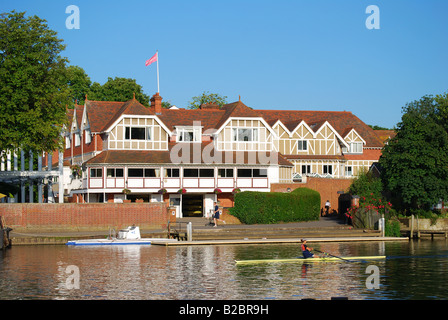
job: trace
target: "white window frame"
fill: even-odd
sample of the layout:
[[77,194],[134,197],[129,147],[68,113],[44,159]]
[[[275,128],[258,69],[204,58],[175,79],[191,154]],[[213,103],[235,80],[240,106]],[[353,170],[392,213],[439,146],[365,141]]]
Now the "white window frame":
[[[202,129],[197,127],[193,127],[189,128],[187,127],[183,127],[185,128],[178,128],[176,129],[177,133],[177,137],[176,138],[177,142],[194,143],[199,142],[200,144],[201,140]],[[191,140],[186,140],[184,139],[188,136],[185,134],[189,134],[192,133],[193,139]]]
[[[259,142],[259,132],[258,128],[243,127],[240,127],[236,128],[232,128],[232,141],[235,142]],[[241,135],[240,130],[250,130],[251,133],[250,134],[249,140],[240,140]]]
[[359,154],[363,153],[363,143],[361,142],[351,142],[350,145],[350,153],[355,153]]
[[[327,164],[323,165],[322,169],[322,173],[325,174],[333,175],[333,165],[331,164]],[[325,172],[326,171],[328,172]],[[332,172],[329,172],[330,171]]]
[[[124,128],[124,141],[152,141],[153,133],[153,126],[139,126],[125,125]],[[143,139],[133,139],[132,136],[132,129],[143,128],[145,131],[145,138]],[[127,136],[126,133],[128,127],[129,129],[129,138],[125,137]]]
[[86,144],[90,144],[92,140],[90,129],[86,129],[85,132],[85,142]]
[[297,140],[297,151],[299,152],[308,151],[308,140],[300,139],[301,140]]
[[345,176],[350,177],[354,176],[353,175],[353,167],[351,166],[345,166]]
[[75,134],[75,147],[78,146],[80,146],[81,142],[81,139],[80,134],[81,133],[77,132]]

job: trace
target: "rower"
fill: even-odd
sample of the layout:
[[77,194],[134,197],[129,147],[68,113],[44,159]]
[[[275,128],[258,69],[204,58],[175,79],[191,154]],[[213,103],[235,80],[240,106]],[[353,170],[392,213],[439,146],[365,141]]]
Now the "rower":
[[302,253],[305,259],[310,258],[318,258],[318,256],[316,256],[311,252],[312,248],[308,247],[306,243],[308,241],[305,239],[301,239],[302,245],[301,243],[301,247]]

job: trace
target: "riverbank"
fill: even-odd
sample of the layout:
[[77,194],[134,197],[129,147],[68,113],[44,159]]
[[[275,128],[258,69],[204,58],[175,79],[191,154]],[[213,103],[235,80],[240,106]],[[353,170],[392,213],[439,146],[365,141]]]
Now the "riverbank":
[[[178,245],[230,244],[269,243],[290,243],[299,242],[301,238],[314,239],[314,241],[378,241],[405,240],[409,238],[383,238],[379,231],[356,229],[337,218],[327,217],[322,217],[317,221],[262,225],[225,224],[221,222],[216,228],[210,225],[208,219],[202,218],[190,218],[178,219],[177,223],[184,226],[191,221],[193,228],[192,241],[179,241]],[[13,246],[18,245],[59,245],[64,244],[71,240],[92,239],[103,239],[109,237],[109,231],[88,230],[76,231],[42,231],[30,229],[26,231],[17,232],[13,230],[10,234]],[[144,229],[140,228],[142,238],[167,238],[167,229]],[[165,245],[163,241],[156,241],[160,244]]]

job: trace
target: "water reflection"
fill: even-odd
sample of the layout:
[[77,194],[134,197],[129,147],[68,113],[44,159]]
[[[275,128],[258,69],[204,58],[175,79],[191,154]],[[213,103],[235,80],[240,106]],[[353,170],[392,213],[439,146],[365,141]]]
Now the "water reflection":
[[[315,244],[317,249],[339,256],[386,255],[392,257],[388,260],[365,263],[351,263],[345,262],[325,263],[289,264],[278,263],[235,266],[234,260],[295,257],[300,255],[299,246],[293,245],[201,246],[177,247],[141,246],[108,246],[88,247],[42,246],[15,247],[0,254],[0,299],[215,299],[302,299],[306,298],[325,299],[342,296],[351,299],[447,299],[448,295],[444,285],[448,279],[448,247],[446,241],[426,241],[409,242],[373,242]],[[366,267],[371,264],[377,265],[380,273],[380,289],[366,289]],[[71,265],[79,268],[79,290],[66,285],[71,273],[66,272]]]

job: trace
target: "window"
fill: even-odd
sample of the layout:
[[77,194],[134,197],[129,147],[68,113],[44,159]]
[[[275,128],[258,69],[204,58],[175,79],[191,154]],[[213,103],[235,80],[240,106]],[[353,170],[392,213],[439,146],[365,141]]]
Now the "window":
[[65,141],[65,145],[66,149],[69,149],[71,146],[71,140],[69,136],[66,136]]
[[121,177],[121,178],[124,177],[124,169],[120,168],[108,168],[107,171],[107,176],[108,178]]
[[253,169],[253,177],[257,178],[258,177],[267,177],[267,169]]
[[237,169],[237,175],[239,178],[243,178],[252,177],[252,169]]
[[102,172],[103,172],[102,168],[91,168],[90,171],[90,177],[93,178],[98,178],[102,177]]
[[301,173],[304,174],[310,174],[311,172],[311,165],[302,165]]
[[253,178],[267,177],[267,169],[238,169],[237,172],[237,176],[240,178],[248,178],[255,177]]
[[151,140],[152,134],[152,127],[125,127],[125,139],[128,140]]
[[177,141],[180,142],[200,142],[201,140],[201,128],[178,128],[176,129],[177,133]]
[[183,172],[183,176],[188,178],[189,177],[198,177],[199,173],[199,170],[197,169],[190,169],[184,168]]
[[202,177],[214,177],[214,169],[195,169],[185,168],[184,171],[184,177],[189,178],[195,177],[193,178]]
[[90,129],[86,129],[85,132],[85,143],[87,144],[91,143],[91,134]]
[[128,177],[143,177],[143,169],[141,168],[128,168]]
[[307,140],[299,140],[298,139],[297,144],[298,151],[307,151]]
[[160,169],[152,168],[148,168],[144,169],[144,176],[148,178],[149,177],[160,177]]
[[232,137],[233,135],[233,141],[243,142],[258,141],[258,129],[256,128],[233,128]]
[[229,169],[221,168],[222,169],[218,169],[218,177],[223,178],[229,178],[234,176],[234,171],[233,169]]
[[176,178],[180,177],[180,169],[170,168],[166,168],[165,171],[164,177]]
[[345,169],[345,176],[352,176],[353,174],[352,170],[352,166],[346,166]]
[[353,142],[351,143],[350,144],[350,153],[362,153],[363,151],[363,146],[362,142]]
[[332,165],[323,165],[323,174],[328,174],[332,175]]
[[79,131],[78,133],[75,133],[75,146],[80,146],[80,142],[81,142]]
[[140,168],[128,168],[128,177],[133,178],[141,178],[145,177],[149,178],[154,177],[160,177],[160,169],[152,168],[144,168],[146,169]]
[[202,177],[214,177],[214,169],[200,169],[199,172],[199,176]]

